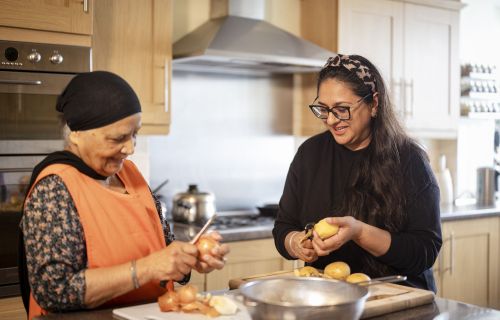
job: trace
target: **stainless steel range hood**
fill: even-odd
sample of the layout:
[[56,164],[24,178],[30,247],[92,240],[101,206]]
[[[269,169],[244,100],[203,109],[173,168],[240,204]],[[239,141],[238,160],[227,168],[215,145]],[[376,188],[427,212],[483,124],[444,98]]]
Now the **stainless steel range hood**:
[[272,73],[291,73],[316,72],[321,69],[328,57],[335,54],[312,43],[283,30],[263,20],[231,15],[223,17],[210,20],[176,42],[173,46],[173,69],[198,72],[207,72],[264,75]]

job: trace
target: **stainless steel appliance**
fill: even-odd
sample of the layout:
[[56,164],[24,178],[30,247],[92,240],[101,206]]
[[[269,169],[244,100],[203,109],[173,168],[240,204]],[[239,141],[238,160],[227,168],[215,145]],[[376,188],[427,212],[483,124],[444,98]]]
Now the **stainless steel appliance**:
[[75,74],[91,70],[90,48],[82,47],[42,44],[7,41],[0,41],[0,140],[37,140],[60,139],[60,122],[55,107],[57,97]]
[[[217,216],[210,226],[208,230],[214,230],[220,233],[223,237],[225,241],[238,241],[262,238],[267,238],[272,236],[272,230],[274,226],[274,217],[262,216],[255,212],[247,211],[226,211],[224,212],[217,212]],[[190,240],[201,228],[202,224],[199,223],[189,224],[175,222],[172,223],[173,231],[177,238],[181,240]]]
[[17,265],[18,231],[26,189],[33,167],[50,152],[62,149],[63,145],[61,130],[62,124],[55,109],[57,98],[69,82],[77,73],[91,71],[91,49],[87,47],[80,47],[8,41],[0,41],[0,297],[15,295],[19,293]]
[[197,185],[191,184],[186,192],[179,193],[174,196],[173,201],[172,216],[174,221],[184,223],[194,223],[203,224],[214,215],[216,210],[215,205],[215,197],[212,193],[199,191]]

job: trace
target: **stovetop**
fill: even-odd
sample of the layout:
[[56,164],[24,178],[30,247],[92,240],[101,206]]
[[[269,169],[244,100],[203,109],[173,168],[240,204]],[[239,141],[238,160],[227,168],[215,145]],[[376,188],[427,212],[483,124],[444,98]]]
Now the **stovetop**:
[[[274,218],[262,216],[257,213],[249,212],[222,212],[217,214],[217,216],[208,229],[209,231],[214,230],[220,233],[224,239],[224,241],[234,241],[255,239],[272,237],[272,230],[274,226]],[[202,225],[197,225],[174,222],[172,224],[174,233],[179,240],[188,241],[193,238],[200,229],[201,229]]]

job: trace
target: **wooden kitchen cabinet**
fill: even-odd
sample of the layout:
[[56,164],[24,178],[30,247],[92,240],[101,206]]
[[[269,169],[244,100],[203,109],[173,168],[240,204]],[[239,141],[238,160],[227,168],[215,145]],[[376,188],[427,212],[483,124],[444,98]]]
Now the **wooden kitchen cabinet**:
[[434,267],[434,273],[438,290],[438,296],[481,306],[500,309],[500,288],[499,247],[500,217],[496,217],[482,218],[453,221],[444,221],[442,225],[443,243],[439,257]]
[[221,270],[216,270],[208,274],[204,275],[199,274],[193,270],[190,283],[194,284],[201,290],[207,291],[216,290],[227,289],[229,280],[256,274],[267,273],[286,269],[293,270],[293,262],[282,258],[276,249],[272,237],[266,239],[262,239],[245,241],[229,242],[230,252],[227,256],[227,261],[225,267]]
[[459,104],[460,88],[458,33],[460,4],[455,1],[441,1],[442,7],[433,6],[386,0],[339,0],[339,52],[358,53],[373,61],[381,70],[391,92],[392,99],[397,110],[409,130],[422,137],[437,138],[446,138],[455,137],[460,108]]
[[22,297],[18,296],[16,297],[0,298],[0,319],[19,320],[27,320],[27,315],[21,298]]
[[138,95],[142,108],[142,128],[139,134],[165,134],[169,133],[170,117],[170,90],[172,47],[171,41],[172,25],[172,0],[147,0],[142,1],[130,0],[100,0],[94,2],[94,32],[92,41],[93,53],[93,70],[105,70],[113,72],[123,77],[133,88]]
[[93,0],[21,0],[0,0],[0,26],[30,29],[88,35],[92,35]]
[[[459,82],[458,35],[460,2],[443,0],[430,2],[426,1],[368,0],[337,0],[329,4],[332,8],[327,8],[329,15],[314,9],[314,0],[304,0],[302,7],[302,33],[305,38],[335,52],[346,54],[359,54],[368,58],[380,69],[397,112],[411,133],[424,138],[452,138],[456,136],[456,128],[459,116]],[[308,116],[303,116],[299,124],[294,126],[299,134],[308,135],[320,132],[323,128],[312,122],[318,120]],[[315,90],[314,83],[306,82],[306,86],[302,85],[303,97],[314,98]],[[310,28],[311,23],[331,32],[315,32],[319,27]],[[302,100],[301,104],[306,105],[307,101]]]

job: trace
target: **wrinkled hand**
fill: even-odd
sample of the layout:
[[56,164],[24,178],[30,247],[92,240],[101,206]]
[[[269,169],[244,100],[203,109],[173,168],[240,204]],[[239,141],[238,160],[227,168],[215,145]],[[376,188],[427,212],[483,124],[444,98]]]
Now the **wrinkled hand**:
[[[197,271],[201,273],[207,273],[212,271],[215,269],[219,270],[223,268],[225,264],[225,257],[230,251],[228,244],[221,244],[221,245],[211,250],[211,254],[207,254],[202,256],[198,259],[194,268]],[[219,242],[223,240],[219,233],[215,232],[210,232],[204,236],[208,236]]]
[[174,241],[163,249],[153,253],[144,258],[146,266],[151,271],[151,280],[155,280],[159,281],[164,280],[173,280],[180,281],[194,268],[197,262],[197,257],[198,251],[195,245],[179,241]]
[[290,242],[292,251],[296,256],[297,258],[306,262],[312,262],[318,259],[318,256],[313,248],[312,241],[309,239],[301,243],[301,239],[305,236],[304,232],[298,232],[293,234]]
[[331,237],[324,240],[321,239],[318,234],[314,231],[313,234],[312,246],[315,252],[319,256],[324,256],[328,255],[333,251],[337,250],[343,245],[350,240],[354,240],[356,238],[360,235],[363,222],[357,220],[351,216],[345,216],[343,217],[335,217],[327,218],[327,223],[338,225],[339,227],[338,233]]

